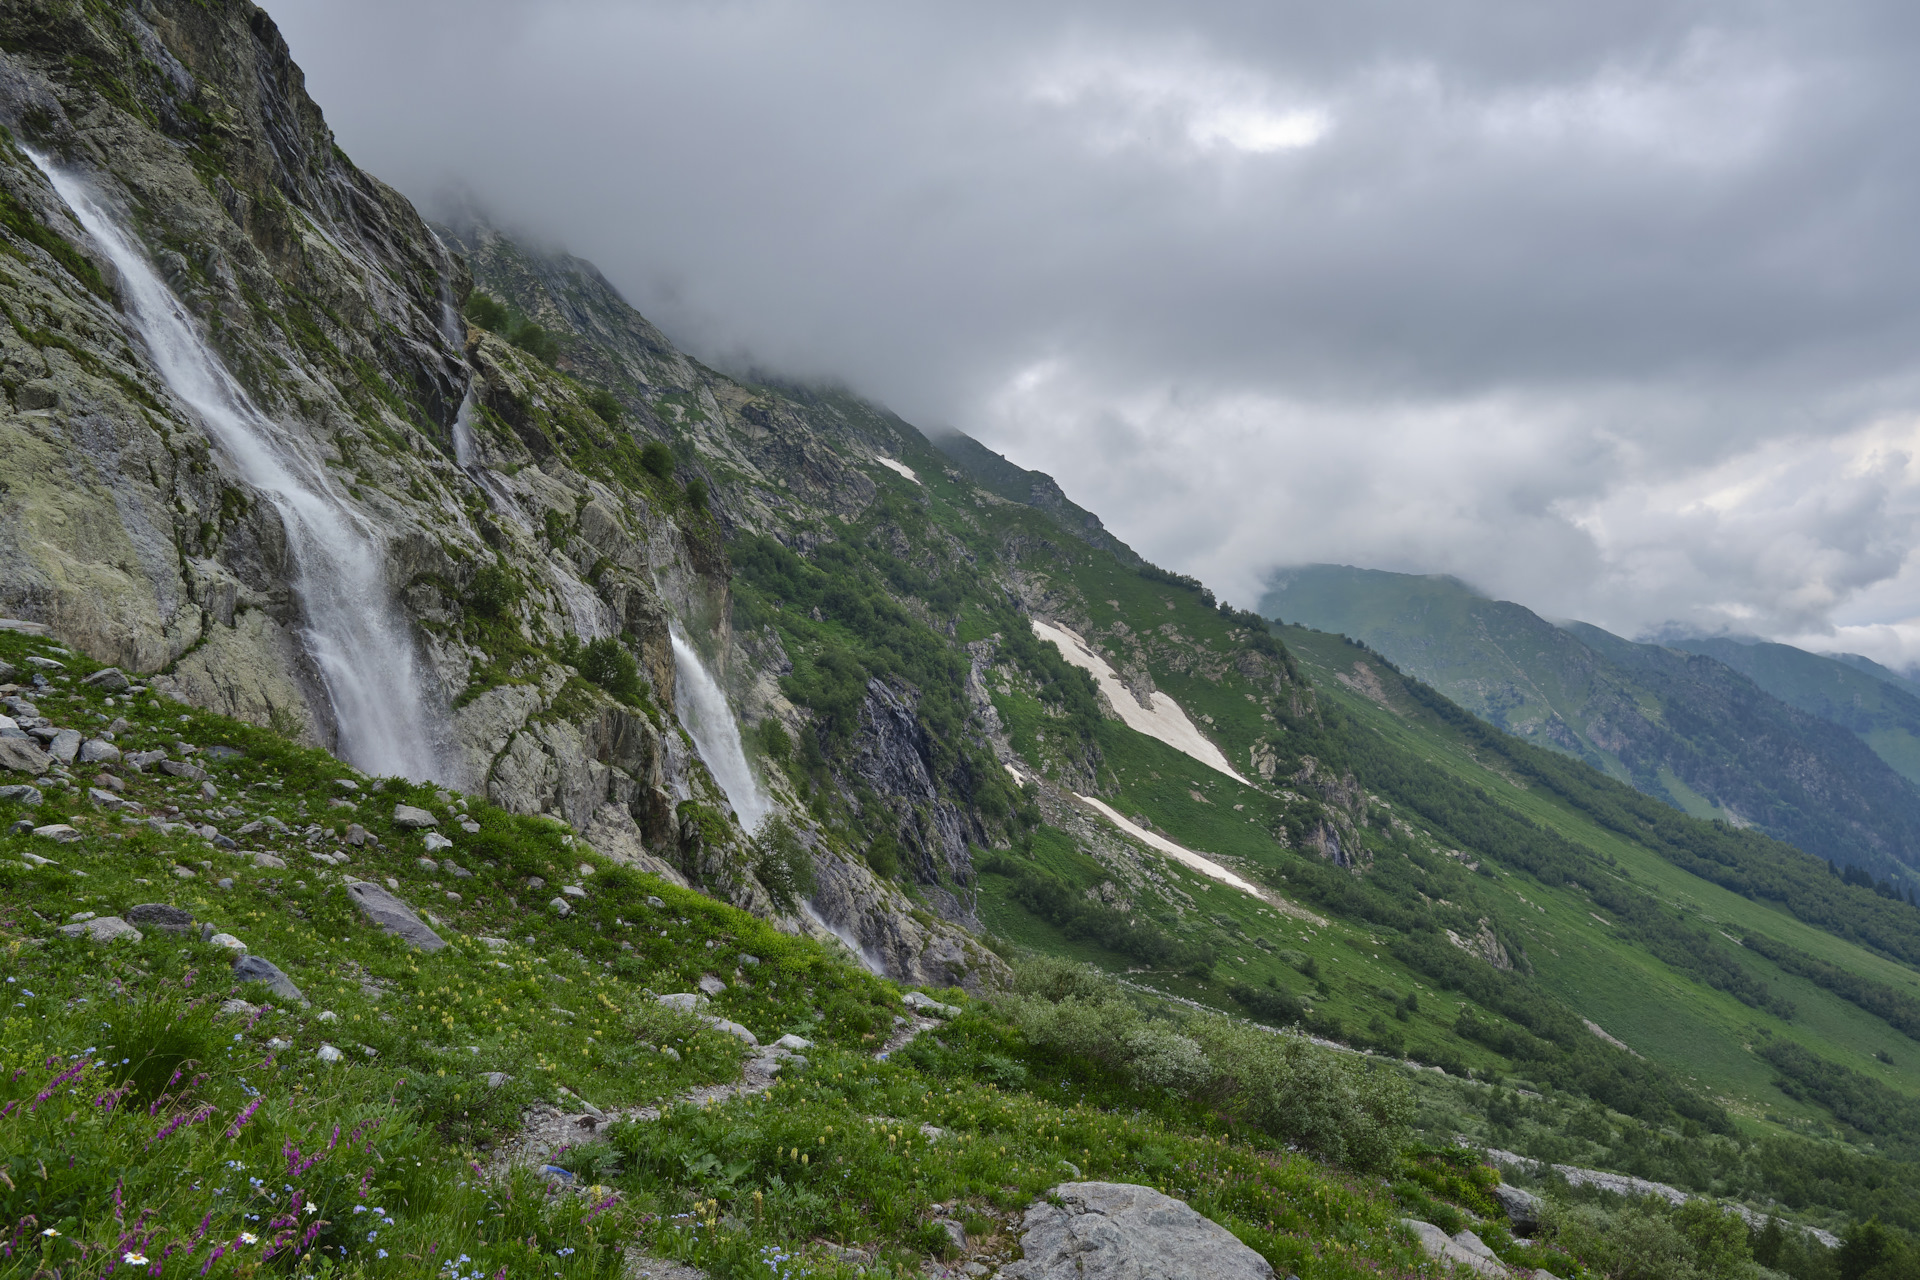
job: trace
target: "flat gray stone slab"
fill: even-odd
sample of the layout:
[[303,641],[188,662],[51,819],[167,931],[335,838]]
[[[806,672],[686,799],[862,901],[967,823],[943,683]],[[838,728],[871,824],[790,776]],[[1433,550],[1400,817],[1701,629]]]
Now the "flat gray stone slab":
[[1274,1271],[1267,1261],[1224,1228],[1177,1200],[1145,1186],[1100,1182],[1074,1182],[1055,1186],[1051,1196],[1061,1202],[1037,1201],[1026,1211],[1022,1239],[1023,1259],[1002,1268],[1001,1280],[1273,1280]]
[[346,887],[348,896],[371,923],[412,946],[430,952],[436,952],[446,946],[446,942],[405,903],[379,884],[357,880]]
[[233,965],[233,978],[240,983],[264,983],[277,996],[284,1000],[305,1004],[307,1000],[299,989],[286,974],[270,961],[256,955],[243,955]]
[[51,765],[52,757],[31,741],[23,738],[0,738],[0,768],[35,775],[44,774]]
[[437,818],[430,812],[420,808],[399,803],[395,808],[392,820],[395,826],[412,830],[431,828],[437,825]]
[[142,932],[119,917],[107,916],[60,927],[59,934],[71,938],[85,937],[94,942],[141,941],[143,937]]

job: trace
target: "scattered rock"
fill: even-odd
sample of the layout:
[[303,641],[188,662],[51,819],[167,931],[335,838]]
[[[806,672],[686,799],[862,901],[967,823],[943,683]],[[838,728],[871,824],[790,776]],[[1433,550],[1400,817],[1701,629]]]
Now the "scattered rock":
[[436,826],[438,821],[430,812],[420,808],[399,803],[395,808],[392,819],[394,825],[409,830],[422,830]]
[[959,1016],[961,1010],[957,1007],[939,1002],[922,993],[909,991],[903,995],[903,1002],[918,1012],[926,1015],[948,1019]]
[[481,936],[476,940],[491,950],[497,952],[505,949],[510,945],[507,940],[495,937]]
[[78,759],[80,763],[91,764],[113,762],[121,759],[122,753],[116,745],[102,738],[93,738],[83,742],[79,748]]
[[711,974],[701,976],[696,984],[701,992],[710,997],[716,997],[727,990],[727,984],[722,980]]
[[536,876],[530,876],[527,881],[529,889],[536,891],[546,888],[546,882],[542,877]]
[[649,895],[646,900],[648,905],[656,909],[663,909],[667,906],[664,901],[656,896]]
[[19,784],[15,785],[0,786],[0,800],[35,807],[43,803],[45,797],[38,788],[30,785]]
[[[52,860],[30,852],[24,852],[20,855],[22,861],[32,867],[56,866],[60,864]],[[23,821],[15,826],[14,833],[18,834],[24,829],[31,827],[31,823]]]
[[265,869],[283,869],[287,866],[284,860],[272,854],[264,852],[254,852],[251,857],[255,865]]
[[659,1051],[661,1055],[676,1063],[682,1060],[680,1053],[675,1049],[669,1046],[662,1046]]
[[68,824],[61,823],[34,827],[31,834],[60,843],[71,843],[82,839],[84,834]]
[[449,862],[444,864],[447,871],[456,879],[466,879],[473,878],[473,873],[463,867]]
[[564,897],[557,896],[549,901],[548,907],[558,915],[564,918],[572,913],[572,907]]
[[947,1234],[953,1248],[957,1251],[962,1252],[966,1250],[968,1242],[967,1233],[963,1224],[950,1218],[943,1218],[937,1220],[939,1225]]
[[758,967],[762,962],[759,958],[747,953],[740,953],[737,957],[737,961],[740,966],[744,968]]
[[337,1047],[324,1042],[317,1051],[316,1056],[319,1061],[329,1064],[337,1063],[344,1058],[344,1054]]
[[348,896],[371,923],[412,946],[435,953],[446,946],[446,942],[420,919],[411,908],[382,886],[367,881],[355,881],[347,885]]
[[51,757],[30,741],[23,738],[0,737],[0,768],[21,772],[36,776],[44,773],[51,767]]
[[87,793],[89,800],[97,806],[108,809],[116,809],[122,807],[125,802],[112,792],[96,787],[89,787]]
[[1225,1229],[1174,1198],[1143,1186],[1100,1182],[1068,1182],[1054,1188],[1049,1199],[1037,1201],[1026,1211],[1021,1241],[1024,1258],[1001,1269],[1001,1277],[1010,1280],[1273,1280],[1272,1265]]
[[337,1022],[338,1018],[338,1014],[331,1010],[324,1010],[316,1016],[318,1021],[325,1023]]
[[247,951],[247,944],[230,933],[221,932],[212,934],[207,940],[210,944],[219,946],[243,953]]
[[470,834],[478,834],[481,829],[480,825],[476,822],[470,819],[462,819],[458,824],[462,830]]
[[437,873],[439,870],[439,863],[432,859],[427,857],[421,857],[417,859],[417,864],[421,870],[431,873]]
[[430,831],[426,836],[424,842],[425,847],[429,854],[452,847],[453,843],[451,839],[436,831]]
[[170,776],[188,779],[197,782],[205,782],[209,776],[202,767],[189,761],[179,761],[165,758],[156,762],[159,770]]
[[83,678],[81,683],[114,694],[126,691],[132,683],[118,668],[108,667]]
[[657,996],[657,1002],[663,1006],[680,1012],[691,1013],[708,1002],[704,995],[692,993],[675,993]]
[[65,665],[57,660],[38,655],[28,655],[24,660],[30,665],[44,670],[55,671],[65,670]]
[[125,782],[113,773],[102,771],[95,775],[95,785],[110,790],[116,793],[123,793],[126,786]]
[[782,1036],[775,1042],[775,1047],[796,1052],[804,1051],[813,1048],[813,1042],[797,1035],[789,1033]]
[[140,942],[143,938],[141,931],[119,916],[96,917],[83,922],[63,926],[58,930],[62,936],[73,938],[85,937],[96,943],[122,941]]
[[371,842],[376,842],[371,833],[357,822],[349,825],[343,837],[347,843],[355,847],[361,847]]
[[512,1077],[506,1073],[495,1071],[486,1074],[485,1080],[488,1087],[496,1089],[511,1081]]
[[581,886],[575,885],[567,885],[562,888],[561,893],[568,897],[584,899],[587,896],[585,890]]
[[218,1011],[224,1015],[246,1016],[250,1017],[262,1013],[262,1007],[237,998],[232,998],[223,1002]]

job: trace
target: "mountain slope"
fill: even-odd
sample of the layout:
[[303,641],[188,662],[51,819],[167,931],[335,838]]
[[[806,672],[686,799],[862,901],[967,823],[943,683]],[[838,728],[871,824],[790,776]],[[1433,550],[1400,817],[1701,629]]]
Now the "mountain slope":
[[[1140,561],[1044,476],[913,426],[849,393],[724,374],[678,352],[586,262],[538,251],[476,218],[439,233],[337,152],[267,16],[240,0],[49,3],[0,12],[0,118],[49,162],[7,144],[0,285],[7,560],[0,561],[0,610],[48,625],[88,658],[61,659],[4,636],[8,681],[47,700],[0,729],[10,850],[66,849],[33,826],[73,825],[76,869],[9,861],[31,975],[61,980],[59,1053],[81,1054],[85,946],[54,922],[143,894],[200,902],[226,822],[256,820],[315,868],[358,858],[398,892],[438,894],[461,927],[516,929],[589,962],[550,986],[528,956],[511,991],[475,990],[496,964],[465,940],[445,970],[382,943],[313,870],[221,887],[284,953],[352,951],[322,967],[372,1050],[436,1074],[406,1112],[442,1135],[494,1142],[527,1116],[484,1112],[459,1029],[518,1037],[515,1075],[618,1057],[629,1102],[643,1080],[695,1080],[606,1037],[658,1036],[656,991],[710,975],[715,1000],[824,1043],[793,1084],[628,1126],[570,1160],[618,1182],[633,1212],[594,1255],[610,1271],[631,1232],[728,1275],[758,1271],[768,1254],[833,1235],[901,1274],[954,1243],[931,1206],[999,1227],[1074,1164],[1181,1190],[1302,1275],[1349,1275],[1414,1265],[1398,1214],[1461,1214],[1455,1134],[1539,1158],[1628,1170],[1835,1228],[1868,1215],[1916,1228],[1913,995],[1920,917],[1758,833],[1692,820],[1583,766],[1504,736],[1347,642],[1220,606],[1200,583]],[[458,785],[328,773],[319,745],[347,751],[335,666],[402,655],[337,652],[316,641],[299,525],[170,370],[102,239],[73,218],[72,183],[93,191],[240,390],[277,455],[307,464],[307,492],[367,529],[385,590],[363,598],[399,625]],[[892,1023],[854,957],[898,980],[968,988],[987,1009],[880,1065],[865,1050]],[[154,777],[40,749],[66,742],[50,710],[168,752]],[[444,847],[350,794],[416,802],[500,865],[434,887]],[[74,680],[109,658],[204,717]],[[1356,1171],[1346,1186],[1280,1149],[1288,1141]],[[169,981],[223,956],[167,946]],[[48,1190],[16,1163],[7,1186],[22,1207]],[[1593,657],[1607,696],[1633,701],[1618,664]],[[542,1242],[593,1237],[597,1206]],[[1106,977],[1037,959],[1020,947],[1093,961]],[[421,1196],[402,1168],[377,1198]],[[703,1075],[733,1063],[688,1039]],[[51,1006],[9,1042],[38,1047]],[[979,1136],[937,1147],[920,1123]],[[1516,1261],[1568,1260],[1502,1240]],[[155,1161],[102,1145],[96,1163]]]
[[1785,645],[1718,638],[1672,640],[1670,647],[1710,657],[1741,673],[1777,699],[1853,732],[1891,767],[1911,782],[1920,782],[1920,689],[1891,671],[1862,658],[1818,655]]
[[[1265,612],[1313,627],[1349,634],[1488,721],[1531,742],[1570,754],[1690,813],[1757,827],[1822,857],[1908,886],[1920,873],[1920,794],[1848,726],[1770,694],[1761,685],[1712,656],[1626,641],[1585,624],[1554,625],[1518,605],[1485,599],[1460,582],[1329,565],[1281,572],[1262,604]],[[1898,758],[1903,749],[1897,710],[1889,710],[1878,739]],[[1837,664],[1803,654],[1835,678],[1863,686],[1871,683]],[[1900,704],[1898,691],[1872,689],[1871,706]]]

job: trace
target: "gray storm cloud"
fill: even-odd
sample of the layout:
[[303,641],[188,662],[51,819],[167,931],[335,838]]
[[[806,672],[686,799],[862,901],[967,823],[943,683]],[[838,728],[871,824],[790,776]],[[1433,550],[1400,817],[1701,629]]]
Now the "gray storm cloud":
[[930,429],[952,424],[1058,479],[1146,554],[1248,601],[1273,565],[1323,559],[1460,575],[1495,593],[1630,632],[1671,624],[1769,634],[1901,660],[1919,654],[1920,576],[1908,567],[1920,524],[1920,475],[1911,464],[1920,412],[1920,257],[1907,248],[1920,206],[1914,58],[1919,15],[1893,4],[1623,4],[1523,9],[1487,3],[977,4],[520,0],[274,0],[271,6],[347,150],[425,203],[457,184],[506,220],[592,258],[655,320],[707,357],[846,381]]

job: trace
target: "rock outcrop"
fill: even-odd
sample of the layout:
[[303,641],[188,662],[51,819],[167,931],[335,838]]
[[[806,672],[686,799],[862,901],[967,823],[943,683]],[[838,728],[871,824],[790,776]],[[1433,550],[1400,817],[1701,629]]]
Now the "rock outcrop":
[[1272,1264],[1220,1226],[1182,1202],[1145,1186],[1100,1182],[1063,1183],[1026,1211],[1021,1242],[1024,1257],[999,1271],[1004,1280],[1273,1280]]

